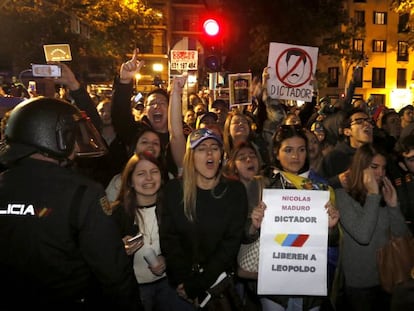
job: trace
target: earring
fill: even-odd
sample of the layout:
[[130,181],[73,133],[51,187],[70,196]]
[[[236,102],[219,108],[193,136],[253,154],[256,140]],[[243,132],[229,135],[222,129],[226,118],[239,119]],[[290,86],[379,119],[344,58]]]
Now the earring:
[[223,163],[222,162],[221,158],[219,161],[219,164]]

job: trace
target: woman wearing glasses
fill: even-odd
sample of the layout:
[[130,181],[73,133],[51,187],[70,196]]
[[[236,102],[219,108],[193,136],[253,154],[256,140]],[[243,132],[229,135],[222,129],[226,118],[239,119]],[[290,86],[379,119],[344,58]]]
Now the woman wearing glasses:
[[247,200],[245,188],[241,182],[223,178],[221,174],[223,151],[222,139],[211,130],[204,128],[193,131],[187,139],[186,150],[183,162],[183,173],[182,178],[169,181],[166,186],[164,203],[160,229],[161,245],[162,252],[166,259],[167,265],[167,274],[172,285],[180,299],[174,310],[192,310],[205,299],[206,292],[223,272],[229,274],[235,271],[235,263],[242,237],[247,214]]

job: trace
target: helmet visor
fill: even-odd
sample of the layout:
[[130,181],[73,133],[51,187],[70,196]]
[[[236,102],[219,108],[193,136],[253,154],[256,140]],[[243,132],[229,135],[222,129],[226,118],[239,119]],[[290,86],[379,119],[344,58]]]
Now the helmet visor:
[[94,126],[89,118],[86,113],[82,111],[82,117],[78,121],[78,130],[76,131],[75,140],[76,142],[75,153],[77,157],[98,157],[102,156],[106,154],[108,150],[105,143],[100,134]]

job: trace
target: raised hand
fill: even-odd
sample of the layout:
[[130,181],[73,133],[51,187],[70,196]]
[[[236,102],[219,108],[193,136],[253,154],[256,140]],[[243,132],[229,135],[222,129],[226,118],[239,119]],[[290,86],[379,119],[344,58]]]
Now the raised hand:
[[250,231],[254,233],[255,232],[261,227],[261,224],[264,216],[264,212],[266,208],[266,206],[264,202],[260,202],[258,206],[253,209],[251,215],[251,221],[252,225],[251,226]]
[[363,182],[368,194],[378,194],[379,192],[379,186],[376,180],[373,169],[371,168],[365,168],[363,172]]
[[392,208],[397,207],[398,201],[397,193],[396,190],[389,179],[385,176],[384,176],[383,180],[383,184],[382,189],[381,189],[384,200],[386,202],[387,206],[392,207]]
[[332,228],[338,223],[340,215],[339,212],[339,210],[337,209],[332,205],[331,201],[328,201],[325,206],[325,208],[328,214],[328,228]]
[[54,80],[55,84],[61,84],[67,87],[69,90],[74,91],[78,89],[79,89],[80,85],[73,72],[66,64],[57,62],[47,62],[50,64],[56,64],[60,66],[61,68],[61,77],[55,78]]
[[120,82],[126,84],[130,83],[134,78],[136,73],[138,73],[144,64],[143,60],[139,61],[138,58],[139,49],[138,48],[134,50],[132,58],[126,62],[121,65],[120,72]]
[[185,73],[183,75],[174,77],[172,81],[171,88],[171,93],[173,94],[177,94],[181,95],[189,74]]

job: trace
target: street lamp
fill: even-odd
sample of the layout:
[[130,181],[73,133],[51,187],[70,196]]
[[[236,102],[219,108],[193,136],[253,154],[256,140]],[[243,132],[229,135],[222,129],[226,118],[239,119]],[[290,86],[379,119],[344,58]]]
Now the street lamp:
[[162,72],[163,70],[163,64],[159,63],[154,63],[152,67],[154,72]]

